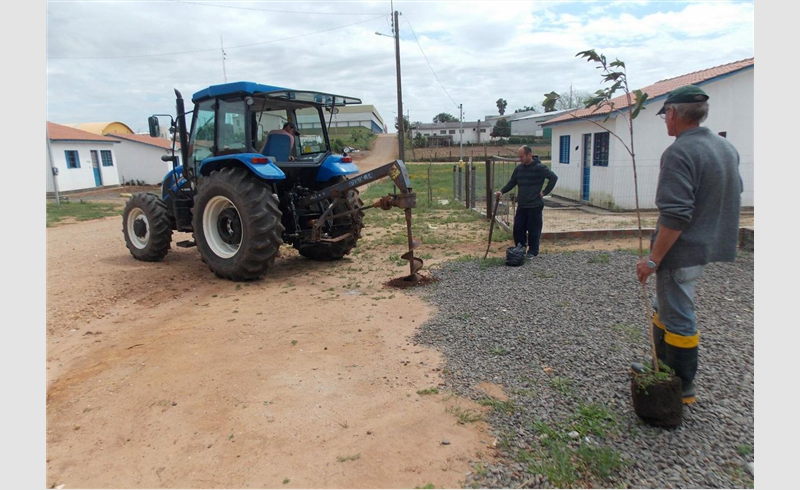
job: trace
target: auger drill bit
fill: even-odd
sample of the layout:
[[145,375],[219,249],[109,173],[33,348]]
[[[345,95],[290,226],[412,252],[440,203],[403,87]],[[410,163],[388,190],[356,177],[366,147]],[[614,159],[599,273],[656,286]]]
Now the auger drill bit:
[[413,239],[412,234],[411,218],[412,216],[410,208],[405,208],[405,216],[407,228],[408,241],[409,251],[402,255],[401,258],[409,261],[410,269],[410,275],[403,279],[406,281],[415,282],[419,280],[419,275],[416,273],[423,267],[423,260],[414,256],[414,250],[421,245],[421,240]]

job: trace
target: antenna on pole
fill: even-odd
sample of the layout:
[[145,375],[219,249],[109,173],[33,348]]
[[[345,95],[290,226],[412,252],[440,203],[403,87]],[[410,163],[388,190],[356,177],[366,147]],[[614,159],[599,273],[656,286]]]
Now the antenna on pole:
[[226,54],[224,50],[223,39],[220,35],[221,51],[222,59],[222,63],[224,82],[227,83],[226,67],[225,66]]

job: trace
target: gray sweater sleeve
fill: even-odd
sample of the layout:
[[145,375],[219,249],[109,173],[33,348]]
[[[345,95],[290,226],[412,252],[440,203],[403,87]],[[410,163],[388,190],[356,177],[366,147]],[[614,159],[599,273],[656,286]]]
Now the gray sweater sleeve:
[[517,184],[517,170],[520,166],[516,166],[513,171],[511,176],[507,184],[501,189],[501,194],[505,194],[514,188]]
[[674,151],[668,151],[663,155],[656,196],[656,204],[659,211],[659,224],[674,230],[681,230],[691,221],[694,209],[695,199],[693,184],[693,178],[688,162],[682,152]]
[[557,175],[551,170],[548,170],[548,175],[547,173],[546,179],[548,180],[548,184],[542,192],[543,195],[549,195],[555,186],[558,179]]

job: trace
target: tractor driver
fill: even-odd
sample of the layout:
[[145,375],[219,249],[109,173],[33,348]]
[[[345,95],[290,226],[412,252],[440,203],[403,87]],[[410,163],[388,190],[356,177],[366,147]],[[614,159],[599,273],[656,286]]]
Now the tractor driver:
[[[294,148],[294,136],[301,136],[295,125],[291,122],[286,122],[280,130],[276,129],[269,132],[268,134],[281,134],[288,135],[290,139],[290,153],[295,149]],[[261,150],[261,153],[264,153],[267,144],[268,136]],[[290,154],[289,159],[289,161],[293,161],[294,157]]]

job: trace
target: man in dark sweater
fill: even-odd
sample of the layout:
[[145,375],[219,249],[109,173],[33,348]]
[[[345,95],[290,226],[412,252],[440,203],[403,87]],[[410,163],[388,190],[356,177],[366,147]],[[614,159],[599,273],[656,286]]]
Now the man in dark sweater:
[[[544,205],[543,197],[551,192],[555,186],[558,176],[539,160],[538,155],[534,158],[530,146],[524,146],[518,149],[518,155],[521,164],[515,167],[508,183],[496,194],[498,197],[518,186],[518,206],[514,221],[513,231],[515,244],[528,247],[526,258],[531,258],[538,255],[543,221],[542,213]],[[542,190],[545,179],[549,180],[547,186]]]
[[737,150],[725,139],[700,126],[708,114],[708,95],[698,87],[690,85],[676,89],[670,93],[658,114],[665,120],[668,134],[677,138],[662,154],[656,198],[659,215],[656,231],[651,240],[650,256],[639,261],[636,268],[639,279],[643,284],[651,273],[656,272],[656,312],[653,319],[653,330],[658,358],[671,367],[683,381],[683,403],[695,403],[694,380],[698,364],[699,335],[696,329],[694,295],[696,283],[708,262],[735,261],[737,251],[741,197],[743,186],[739,171],[739,156]]

